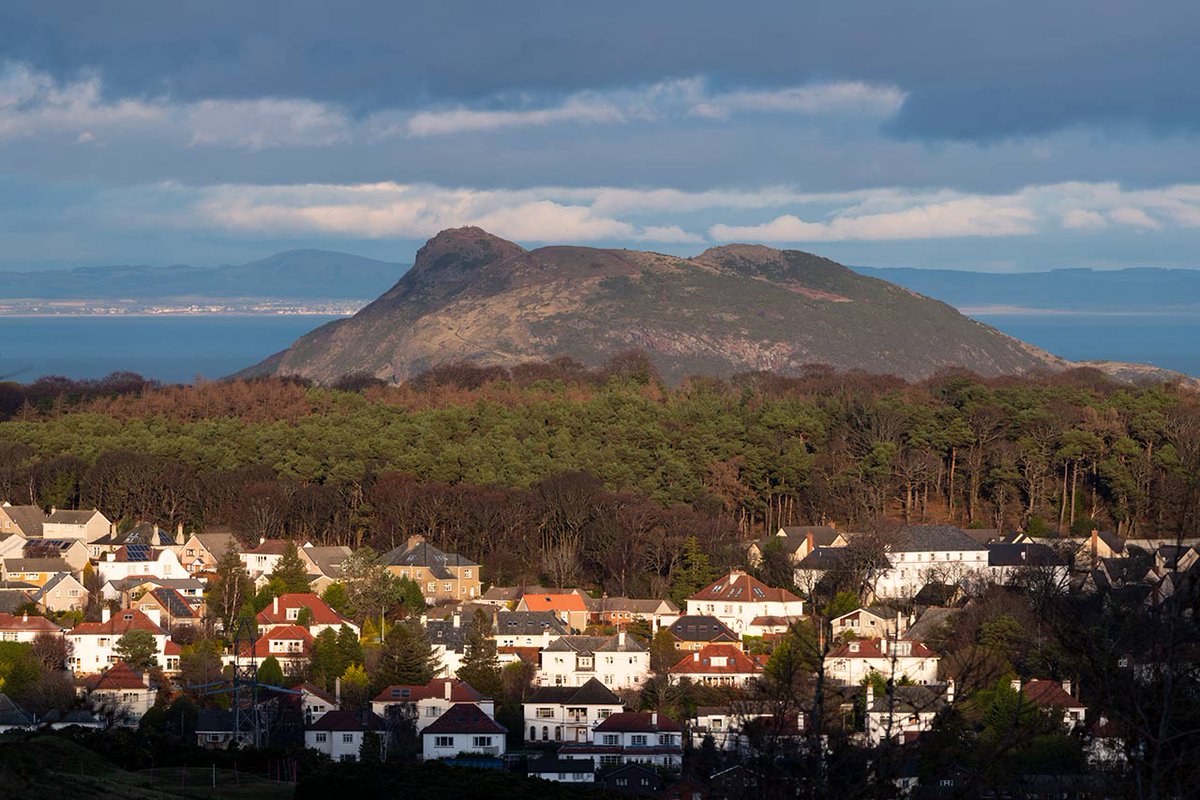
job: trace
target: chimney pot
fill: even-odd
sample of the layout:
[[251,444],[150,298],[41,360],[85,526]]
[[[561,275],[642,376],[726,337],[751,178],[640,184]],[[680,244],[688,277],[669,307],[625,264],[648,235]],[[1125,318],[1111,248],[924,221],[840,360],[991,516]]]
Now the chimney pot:
[[810,554],[814,549],[814,537],[812,532],[808,532],[806,536],[806,542],[807,550]]
[[461,626],[461,616],[459,612],[455,612],[452,617],[452,623],[453,627],[457,629]]
[[945,697],[947,704],[953,704],[955,697],[955,682],[953,678],[948,678],[947,683]]
[[444,699],[448,701],[451,700],[452,692],[452,683],[451,679],[447,678],[444,684]]
[[279,612],[279,600],[278,596],[275,596],[272,601],[273,605],[273,614],[278,616]]
[[657,727],[658,723],[658,711],[651,711],[651,717],[650,721],[652,727]]
[[626,644],[626,634],[623,629],[618,632],[618,647],[623,649]]
[[335,679],[335,704],[340,710],[341,706],[341,686],[342,682],[340,677]]
[[1011,681],[1011,686],[1014,691],[1020,692],[1022,687],[1022,682],[1019,677],[1015,678]]
[[111,609],[106,605],[102,607],[101,615],[101,619],[102,623],[108,623],[111,618]]
[[700,655],[699,651],[693,651],[693,662],[699,662],[700,660]]
[[1069,695],[1073,695],[1073,685],[1071,679],[1064,679],[1061,683],[1064,691]]
[[869,711],[874,702],[874,690],[872,682],[868,679],[866,687],[866,706]]
[[28,613],[29,612],[25,611],[22,616],[22,622],[27,624],[28,620]]

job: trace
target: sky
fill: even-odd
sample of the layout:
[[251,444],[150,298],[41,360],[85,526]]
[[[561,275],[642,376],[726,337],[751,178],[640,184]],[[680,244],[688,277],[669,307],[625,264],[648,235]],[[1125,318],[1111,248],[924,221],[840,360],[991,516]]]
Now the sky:
[[0,270],[104,264],[240,263],[292,248],[317,247],[408,263],[419,245],[443,228],[473,223],[527,246],[570,243],[694,254],[717,244],[746,241],[813,251],[849,264],[1010,271],[1076,266],[1200,266],[1200,6],[1193,1],[860,0],[850,3],[613,2],[397,2],[392,1],[12,2],[0,3]]

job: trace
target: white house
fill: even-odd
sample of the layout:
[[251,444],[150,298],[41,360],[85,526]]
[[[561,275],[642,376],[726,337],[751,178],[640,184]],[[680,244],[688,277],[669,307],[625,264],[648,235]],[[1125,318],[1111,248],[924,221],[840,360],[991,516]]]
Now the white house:
[[952,680],[943,687],[894,685],[891,696],[876,696],[872,683],[868,682],[866,688],[866,734],[869,745],[875,746],[890,738],[894,742],[903,743],[920,734],[930,730],[938,713],[954,702],[954,684]]
[[989,579],[988,549],[957,527],[950,525],[915,525],[901,529],[893,542],[886,546],[889,565],[875,578],[874,589],[876,596],[883,598],[912,598],[927,584],[934,583],[963,585]]
[[610,689],[636,688],[642,684],[649,673],[650,664],[649,651],[636,640],[622,631],[614,636],[562,636],[540,651],[536,680],[539,686],[582,686],[594,677]]
[[366,732],[376,733],[380,749],[380,759],[385,758],[387,739],[384,721],[377,715],[368,710],[357,711],[336,710],[327,712],[304,729],[305,747],[325,754],[335,761],[351,762],[358,761]]
[[[286,550],[289,543],[289,540],[279,539],[272,540],[262,539],[256,547],[244,551],[239,554],[242,562],[250,576],[255,579],[268,575],[273,572],[276,565]],[[301,547],[308,547],[311,543],[305,543]]]
[[69,664],[76,674],[96,673],[118,662],[114,647],[123,635],[134,630],[145,630],[155,639],[159,666],[167,667],[167,633],[147,614],[138,610],[126,609],[113,614],[106,606],[102,611],[102,620],[98,622],[82,622],[66,634],[74,649]]
[[594,728],[612,715],[623,711],[623,704],[619,697],[596,678],[591,678],[580,687],[548,686],[534,688],[523,704],[525,727],[525,742],[591,742]]
[[64,635],[65,629],[44,616],[35,615],[31,616],[27,613],[16,615],[0,612],[0,641],[9,642],[22,642],[31,643],[38,635],[45,634],[60,637]]
[[830,622],[832,635],[837,639],[849,634],[856,638],[877,638],[887,636],[895,637],[904,635],[908,626],[908,618],[885,606],[862,607],[834,618]]
[[97,574],[105,582],[115,581],[136,576],[145,576],[163,579],[182,578],[188,576],[173,549],[158,549],[145,545],[126,545],[106,554],[105,558],[96,563]]
[[682,764],[682,728],[678,723],[657,712],[623,712],[609,716],[594,729],[592,742],[587,744],[568,743],[559,750],[559,758],[586,759],[597,769],[631,763],[650,764],[676,773]]
[[497,647],[547,647],[554,640],[570,633],[565,625],[553,611],[530,612],[526,611],[498,611],[496,615],[495,630],[495,639]]
[[123,723],[136,723],[154,704],[157,694],[157,687],[152,686],[148,673],[139,673],[123,662],[118,662],[101,673],[87,676],[80,681],[79,694],[91,701],[93,705],[117,703]]
[[928,684],[936,682],[939,658],[921,642],[903,639],[899,640],[882,638],[855,640],[842,644],[825,655],[825,672],[831,681],[845,685],[856,685],[873,672],[881,674],[885,679],[900,679],[905,676],[915,684]]
[[697,706],[695,722],[688,728],[692,748],[701,748],[705,737],[711,737],[716,748],[728,752],[736,752],[744,756],[752,756],[753,744],[760,738],[759,734],[779,743],[782,737],[791,738],[798,745],[804,737],[806,729],[806,716],[795,708],[788,708],[790,704],[767,701],[739,700],[723,706]]
[[272,603],[256,616],[259,626],[298,624],[303,611],[307,608],[309,620],[306,629],[315,637],[326,629],[333,629],[336,634],[344,625],[359,635],[360,626],[333,609],[315,593],[285,593],[272,599]]
[[1019,678],[1012,681],[1012,688],[1022,695],[1024,699],[1043,709],[1046,713],[1060,717],[1063,727],[1069,730],[1084,722],[1086,714],[1086,707],[1073,693],[1073,683],[1069,679],[1061,682],[1043,679],[1036,679],[1023,683]]
[[526,770],[527,776],[562,783],[585,783],[590,784],[595,782],[595,773],[591,762],[581,759],[538,758],[528,760]]
[[299,692],[299,705],[305,719],[305,725],[310,725],[318,720],[328,712],[338,710],[337,697],[310,683],[302,683],[291,687],[292,691]]
[[436,720],[422,730],[423,758],[429,760],[453,758],[461,754],[480,755],[492,757],[501,757],[505,754],[507,729],[498,723],[478,706],[472,703],[457,703]]
[[52,509],[51,513],[42,523],[42,537],[48,539],[79,539],[86,543],[92,542],[112,532],[112,525],[108,519],[96,509],[86,510],[64,510]]
[[710,644],[701,649],[689,652],[669,669],[669,674],[672,681],[688,680],[698,684],[709,686],[719,686],[742,687],[756,680],[763,673],[763,664],[734,645],[728,644]]
[[773,588],[743,571],[733,569],[729,574],[687,598],[686,614],[695,616],[706,615],[715,617],[739,635],[745,633],[758,618],[779,618],[787,620],[799,619],[803,614],[803,600],[785,589]]
[[455,704],[468,703],[476,705],[488,716],[494,718],[494,699],[484,697],[468,683],[453,678],[436,678],[426,685],[395,685],[387,687],[372,700],[372,710],[386,720],[390,714],[398,713],[393,708],[405,714],[413,720],[418,733],[440,718]]

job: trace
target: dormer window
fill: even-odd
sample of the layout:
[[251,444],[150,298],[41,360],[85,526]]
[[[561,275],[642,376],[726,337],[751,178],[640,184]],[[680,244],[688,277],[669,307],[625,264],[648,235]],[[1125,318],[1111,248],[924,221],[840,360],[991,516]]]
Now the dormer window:
[[851,642],[849,645],[849,652],[856,653],[860,652],[860,646],[858,642]]
[[296,620],[298,619],[300,608],[287,608],[286,611],[286,619],[291,620]]

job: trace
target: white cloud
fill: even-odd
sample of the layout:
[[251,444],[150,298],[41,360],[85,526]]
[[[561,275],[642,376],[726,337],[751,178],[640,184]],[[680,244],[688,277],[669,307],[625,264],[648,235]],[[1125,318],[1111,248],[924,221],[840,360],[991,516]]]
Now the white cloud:
[[1109,218],[1118,223],[1153,230],[1159,230],[1163,227],[1162,223],[1150,217],[1144,209],[1133,207],[1122,207],[1108,211]]
[[897,87],[875,85],[852,81],[846,81],[793,87],[767,91],[737,91],[713,96],[695,103],[689,111],[694,116],[724,119],[737,112],[756,112],[810,114],[843,114],[848,113],[879,117],[890,117],[899,111],[907,95]]
[[1063,216],[1062,223],[1064,228],[1075,230],[1093,230],[1102,229],[1108,226],[1108,221],[1103,215],[1095,211],[1080,209],[1072,209]]

